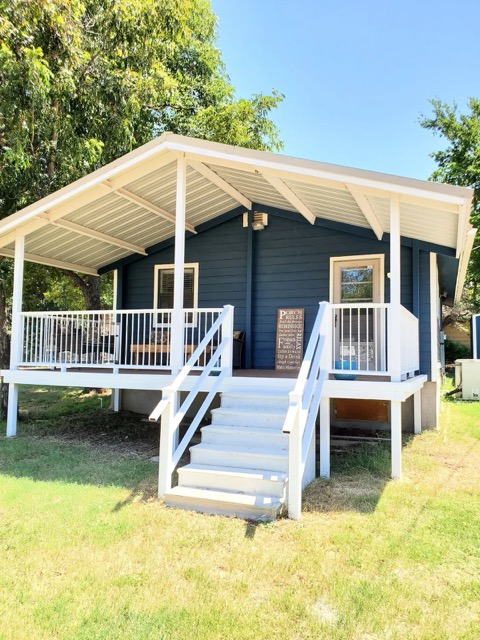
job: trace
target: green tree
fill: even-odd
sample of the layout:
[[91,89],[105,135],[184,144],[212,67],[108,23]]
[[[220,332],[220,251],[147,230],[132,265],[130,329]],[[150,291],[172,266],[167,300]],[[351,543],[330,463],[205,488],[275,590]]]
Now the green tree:
[[[278,132],[269,115],[283,97],[277,93],[237,99],[216,45],[216,19],[207,0],[0,0],[0,219],[167,131],[266,150],[281,149]],[[0,265],[2,276],[0,285],[0,368],[8,367],[8,306],[10,266]],[[97,277],[67,274],[82,289],[86,308],[99,308],[100,296]]]
[[[431,180],[462,186],[468,186],[474,189],[473,205],[470,219],[473,226],[479,229],[480,225],[480,100],[472,97],[468,103],[469,112],[465,114],[459,113],[457,104],[449,105],[439,100],[431,100],[433,113],[430,117],[422,116],[420,120],[421,126],[442,137],[448,143],[445,148],[431,154],[438,166],[431,176]],[[470,311],[480,311],[480,238],[478,232],[469,265],[465,290],[464,306]],[[457,310],[452,317],[459,315]]]

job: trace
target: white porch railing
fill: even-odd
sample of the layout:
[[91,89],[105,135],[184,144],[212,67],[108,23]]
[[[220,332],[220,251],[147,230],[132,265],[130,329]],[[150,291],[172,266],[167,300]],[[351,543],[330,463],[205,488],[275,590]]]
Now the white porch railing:
[[402,305],[400,309],[401,315],[401,333],[400,337],[401,349],[401,375],[412,375],[420,368],[419,353],[419,323],[417,318]]
[[332,316],[329,312],[329,303],[321,302],[319,309],[294,390],[290,394],[290,402],[283,428],[283,432],[289,433],[288,514],[290,518],[299,519],[301,514],[302,492],[303,487],[315,478],[315,425],[321,400],[323,383],[327,376],[330,369],[332,348],[331,335]]
[[[149,417],[153,421],[161,420],[161,429],[159,459],[159,478],[158,493],[160,497],[170,490],[172,482],[172,474],[174,470],[225,378],[232,375],[233,355],[233,318],[234,310],[233,306],[226,306],[215,321],[185,365],[170,386],[163,389],[162,398]],[[192,403],[200,391],[205,388],[206,378],[213,374],[217,374],[200,408],[197,412],[194,419],[180,442],[179,437],[180,425]],[[195,378],[195,383],[180,407],[180,390],[188,375],[208,354],[209,356],[201,374]],[[215,351],[209,354],[208,349],[211,344],[217,345]]]
[[386,303],[362,303],[360,304],[331,304],[332,324],[331,334],[333,349],[331,371],[338,376],[371,375],[392,376],[388,355],[390,340],[400,341],[402,346],[401,369],[400,373],[403,378],[419,369],[419,346],[418,319],[405,308],[400,305],[400,336],[389,336],[389,322],[392,306]]
[[334,346],[332,362],[332,368],[337,371],[342,369],[357,370],[363,374],[387,374],[387,323],[388,305],[379,303],[363,303],[354,305],[346,304],[332,304],[332,342]]
[[[135,369],[170,369],[171,359],[171,326],[172,310],[141,309],[137,310],[47,312],[21,312],[23,340],[22,358],[19,364],[23,366],[76,367],[101,368],[124,367]],[[185,309],[184,350],[184,363],[188,360],[224,309]],[[198,361],[195,368],[200,369],[205,365],[217,347],[214,336],[207,346],[202,360]],[[220,369],[222,364],[219,360],[217,365]]]

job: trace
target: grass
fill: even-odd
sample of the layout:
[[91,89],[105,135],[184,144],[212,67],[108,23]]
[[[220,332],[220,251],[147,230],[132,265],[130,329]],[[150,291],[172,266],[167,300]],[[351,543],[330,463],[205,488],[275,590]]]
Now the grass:
[[404,480],[397,482],[388,481],[388,447],[367,445],[333,453],[331,480],[314,482],[306,491],[303,520],[259,524],[217,516],[208,516],[164,507],[154,496],[157,467],[148,459],[159,435],[132,415],[114,416],[105,409],[109,399],[67,390],[36,392],[32,388],[21,396],[22,418],[17,439],[0,439],[0,639],[217,639],[308,638],[335,640],[472,640],[480,638],[480,403],[443,402],[441,429],[407,440],[404,450]]

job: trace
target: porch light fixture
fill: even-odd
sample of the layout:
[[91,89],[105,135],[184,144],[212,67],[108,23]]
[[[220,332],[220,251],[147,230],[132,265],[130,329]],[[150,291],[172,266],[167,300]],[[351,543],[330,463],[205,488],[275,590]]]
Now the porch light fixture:
[[264,229],[268,224],[268,214],[263,212],[254,212],[253,216],[252,227],[253,231],[259,231]]

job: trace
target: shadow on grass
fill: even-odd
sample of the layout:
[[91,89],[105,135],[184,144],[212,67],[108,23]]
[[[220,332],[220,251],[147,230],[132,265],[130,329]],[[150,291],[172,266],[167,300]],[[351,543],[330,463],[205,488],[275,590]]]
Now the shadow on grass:
[[303,511],[310,512],[356,511],[362,513],[369,513],[374,511],[386,485],[390,479],[390,450],[389,443],[373,443],[358,442],[339,448],[332,446],[331,461],[331,477],[327,479],[318,478],[308,485],[303,494]]
[[[159,426],[143,422],[140,416],[127,412],[112,413],[109,409],[110,393],[84,393],[81,389],[60,387],[37,387],[23,386],[20,391],[19,404],[18,437],[12,438],[0,438],[0,474],[37,481],[71,483],[85,485],[126,487],[132,491],[130,500],[149,499],[156,493],[158,466],[150,461],[150,457],[158,452]],[[5,423],[0,423],[0,433],[5,434]]]
[[130,455],[126,452],[111,451],[105,446],[100,447],[87,443],[59,441],[53,438],[28,437],[0,438],[0,474],[18,478],[27,478],[37,482],[56,482],[86,485],[124,487],[130,489],[133,495],[130,501],[142,495],[146,499],[151,499],[156,487],[158,466],[149,460]]

